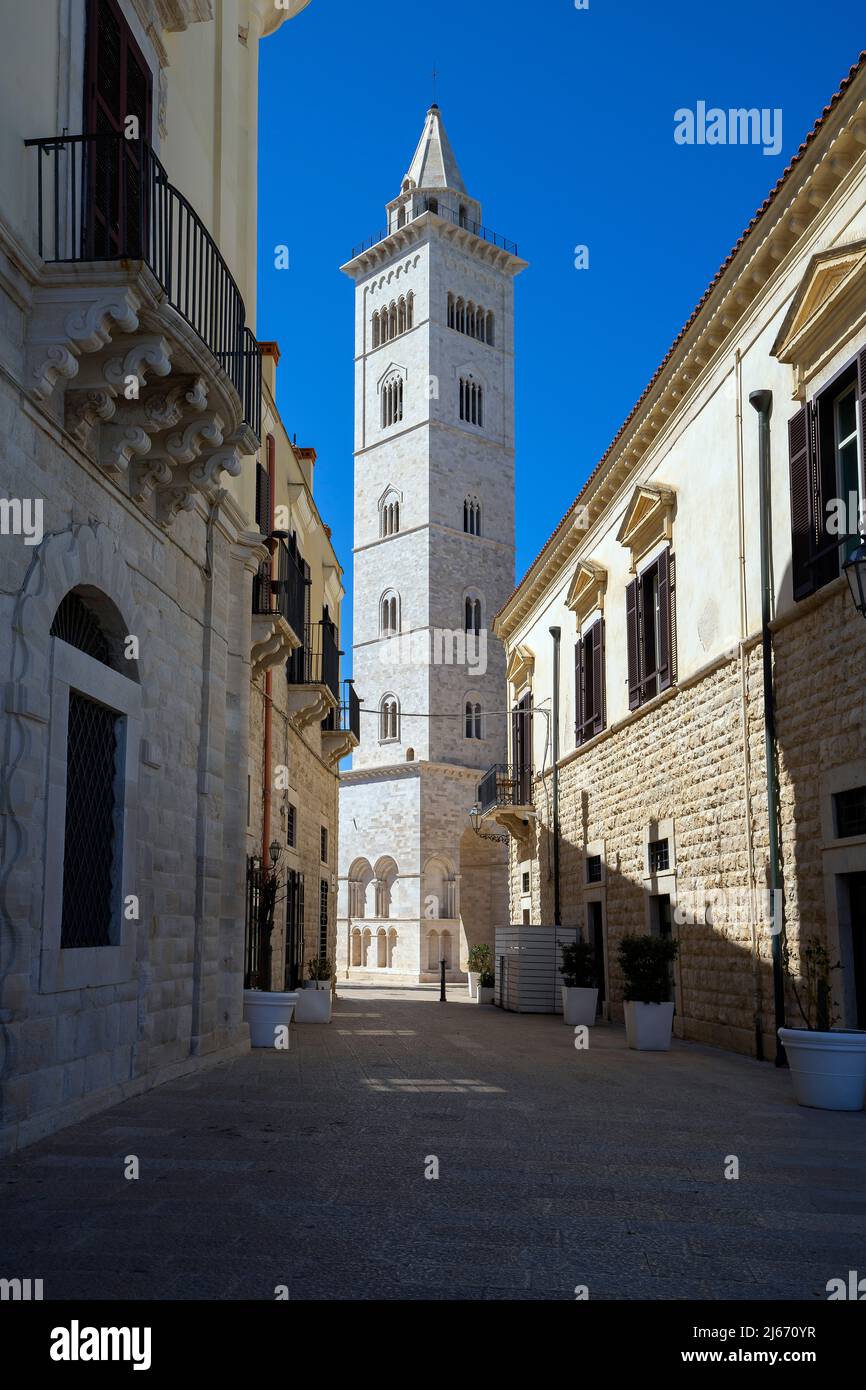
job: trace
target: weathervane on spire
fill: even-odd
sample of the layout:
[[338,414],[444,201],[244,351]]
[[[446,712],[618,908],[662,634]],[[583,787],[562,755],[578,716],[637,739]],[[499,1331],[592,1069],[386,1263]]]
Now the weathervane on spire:
[[438,73],[434,59],[434,64],[432,72],[433,88],[433,105],[437,106],[437,83]]

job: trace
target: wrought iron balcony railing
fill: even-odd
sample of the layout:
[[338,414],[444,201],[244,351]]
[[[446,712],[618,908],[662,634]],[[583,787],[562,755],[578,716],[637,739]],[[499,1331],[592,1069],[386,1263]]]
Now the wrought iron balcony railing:
[[498,764],[489,769],[478,785],[477,798],[482,815],[499,807],[526,807],[532,804],[531,784],[532,780],[531,767],[519,764]]
[[323,732],[350,733],[360,742],[360,706],[361,702],[356,692],[352,681],[347,679],[344,683],[344,696],[340,708],[331,710],[322,724]]
[[305,625],[303,644],[291,654],[287,663],[287,679],[290,685],[323,685],[328,688],[336,702],[340,705],[340,652],[337,641],[335,625],[328,619]]
[[25,141],[38,152],[37,218],[39,256],[48,263],[139,260],[146,262],[164,290],[171,306],[185,319],[229,377],[242,404],[244,420],[259,437],[261,425],[261,358],[256,340],[247,326],[243,296],[214,240],[187,199],[169,182],[165,169],[146,140],[128,140],[122,133],[110,132]]
[[[444,220],[468,231],[473,235],[516,256],[518,252],[517,244],[507,238],[445,206],[438,205],[434,207],[430,207],[430,199],[415,210],[412,221],[429,210]],[[366,252],[401,228],[385,228],[352,249],[351,259]]]

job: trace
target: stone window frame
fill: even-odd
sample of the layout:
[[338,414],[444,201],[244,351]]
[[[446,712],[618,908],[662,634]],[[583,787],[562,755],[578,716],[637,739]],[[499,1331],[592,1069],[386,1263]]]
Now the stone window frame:
[[[605,839],[600,839],[596,841],[586,842],[584,846],[583,863],[583,888],[585,893],[604,889],[607,885],[606,858]],[[601,878],[593,883],[587,880],[587,863],[590,858],[599,858],[601,862]]]
[[[674,891],[677,873],[677,864],[675,830],[675,818],[649,820],[645,825],[642,834],[642,876],[645,884],[652,883],[669,878],[674,880]],[[649,865],[649,843],[667,838],[669,847],[669,869],[656,873],[651,873]],[[665,887],[654,891],[663,893],[669,890]],[[674,892],[671,891],[672,909],[674,905]]]
[[[53,993],[127,982],[133,978],[138,920],[127,920],[123,910],[125,899],[136,892],[138,790],[142,725],[142,687],[121,673],[107,667],[58,638],[50,638],[50,715],[48,735],[49,766],[46,802],[40,979],[40,993]],[[117,751],[119,798],[117,813],[120,848],[120,860],[116,896],[114,929],[120,937],[110,946],[61,949],[66,803],[67,744],[69,698],[71,689],[112,709],[121,720]]]
[[832,961],[841,961],[842,971],[834,972],[831,983],[833,1005],[839,1010],[842,1027],[857,1027],[856,1021],[850,936],[851,925],[847,918],[847,907],[841,877],[853,874],[866,873],[866,835],[842,838],[836,838],[834,798],[837,794],[866,784],[866,758],[860,758],[823,771],[820,775],[819,794],[822,842],[820,847],[827,927],[827,947]]

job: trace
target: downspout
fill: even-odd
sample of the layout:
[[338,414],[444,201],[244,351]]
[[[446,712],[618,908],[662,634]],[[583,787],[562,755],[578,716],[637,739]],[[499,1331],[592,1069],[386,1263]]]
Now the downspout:
[[[271,839],[271,788],[272,782],[271,769],[272,747],[272,673],[269,668],[265,673],[264,695],[263,775],[262,866],[266,869],[269,863],[269,847]],[[275,442],[273,434],[268,433],[266,441],[267,470],[269,481],[269,511],[267,520],[269,537],[273,533],[275,512]],[[274,577],[274,557],[271,551],[270,565],[272,582]]]
[[552,741],[552,785],[553,807],[553,865],[554,887],[554,926],[561,926],[560,873],[559,765],[560,657],[561,628],[553,625],[549,630],[553,640],[553,684],[552,717],[553,726]]
[[785,1025],[785,994],[782,956],[784,916],[776,931],[777,905],[782,904],[782,876],[779,857],[778,809],[779,800],[773,672],[773,654],[771,629],[770,530],[770,420],[773,399],[771,390],[763,390],[750,393],[749,402],[759,414],[759,478],[762,602],[762,639],[765,751],[768,806],[772,935],[772,953],[776,1044],[775,1064],[778,1068],[786,1063],[785,1051],[777,1031]]

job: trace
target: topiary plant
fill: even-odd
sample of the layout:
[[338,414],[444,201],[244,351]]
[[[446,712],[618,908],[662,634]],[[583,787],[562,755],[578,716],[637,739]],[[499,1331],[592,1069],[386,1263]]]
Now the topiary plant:
[[625,979],[623,1000],[649,1003],[664,1003],[670,1001],[671,987],[670,966],[678,954],[679,944],[669,937],[636,934],[623,936],[618,949],[618,960]]
[[480,974],[491,969],[492,965],[492,954],[490,946],[484,943],[474,945],[469,949],[467,967],[469,972]]

